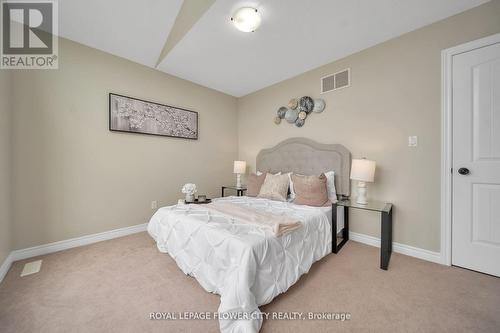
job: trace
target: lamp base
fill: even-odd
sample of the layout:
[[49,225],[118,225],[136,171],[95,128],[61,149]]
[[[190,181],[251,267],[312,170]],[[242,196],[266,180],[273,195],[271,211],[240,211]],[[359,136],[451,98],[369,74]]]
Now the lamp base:
[[367,200],[367,187],[365,182],[361,181],[359,181],[358,184],[358,196],[356,202],[357,203],[362,205],[366,205],[368,203]]
[[236,181],[236,187],[238,188],[242,188],[241,179],[241,174],[237,174],[236,177],[237,178]]

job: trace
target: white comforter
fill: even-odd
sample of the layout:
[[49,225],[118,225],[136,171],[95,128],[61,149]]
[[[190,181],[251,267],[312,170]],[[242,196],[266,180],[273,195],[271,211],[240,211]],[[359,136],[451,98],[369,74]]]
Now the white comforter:
[[177,205],[159,209],[150,220],[148,227],[149,234],[156,240],[158,248],[161,252],[169,253],[184,273],[195,277],[205,290],[222,295],[218,313],[222,314],[219,320],[221,332],[258,332],[262,324],[262,320],[258,306],[269,303],[278,295],[284,292],[298,280],[301,275],[308,272],[312,264],[330,253],[332,241],[331,226],[327,215],[331,210],[249,197],[225,197],[216,200],[249,206],[277,214],[285,214],[297,219],[303,224],[301,228],[276,238],[271,231],[248,224],[208,211],[201,205]]

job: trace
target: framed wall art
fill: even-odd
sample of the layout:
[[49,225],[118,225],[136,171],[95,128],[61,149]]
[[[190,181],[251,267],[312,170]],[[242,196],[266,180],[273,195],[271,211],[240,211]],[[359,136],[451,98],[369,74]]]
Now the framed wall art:
[[198,112],[176,107],[143,100],[116,94],[110,92],[109,97],[109,130],[112,131],[144,134],[198,140]]

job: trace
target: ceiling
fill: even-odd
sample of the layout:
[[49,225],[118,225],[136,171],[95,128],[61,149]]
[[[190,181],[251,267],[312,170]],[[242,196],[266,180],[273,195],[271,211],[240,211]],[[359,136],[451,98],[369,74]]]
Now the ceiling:
[[171,30],[183,2],[182,0],[64,0],[59,2],[59,35],[74,41],[133,61],[150,67],[154,67]]
[[[195,0],[106,0],[67,0],[59,2],[59,29],[62,36],[75,41],[226,93],[238,97],[245,95],[413,30],[440,20],[484,3],[489,0],[315,0],[275,0],[243,1],[227,0],[205,1],[203,6],[191,5]],[[262,16],[262,25],[253,33],[243,33],[234,28],[230,21],[231,14],[244,5],[257,8]],[[191,16],[186,11],[196,7],[196,13]],[[168,38],[172,30],[176,38]]]

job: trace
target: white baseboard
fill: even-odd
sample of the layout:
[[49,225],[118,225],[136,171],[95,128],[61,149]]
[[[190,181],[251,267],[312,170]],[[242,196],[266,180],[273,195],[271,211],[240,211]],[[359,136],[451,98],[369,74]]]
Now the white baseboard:
[[[435,252],[415,247],[399,243],[393,242],[392,248],[394,252],[402,254],[424,260],[436,263],[442,264],[443,262],[440,252]],[[373,246],[380,248],[380,238],[375,237],[363,234],[353,232],[349,232],[349,238],[350,240]]]
[[[125,236],[136,233],[147,231],[147,223],[133,226],[117,229],[95,234],[80,237],[61,241],[19,250],[12,251],[0,267],[0,283],[10,268],[12,263],[16,261],[47,254],[81,246]],[[418,248],[403,244],[393,242],[393,250],[394,252],[441,264],[442,260],[440,253]],[[380,247],[380,238],[358,233],[350,232],[349,234],[350,240],[377,247]]]
[[13,262],[12,257],[12,253],[10,253],[4,261],[0,267],[0,284],[7,273],[11,266]]
[[68,249],[82,246],[102,241],[121,237],[141,232],[146,231],[147,227],[147,223],[133,226],[117,229],[70,239],[37,246],[19,250],[12,251],[0,267],[0,283],[7,273],[13,262],[29,258],[43,255]]

